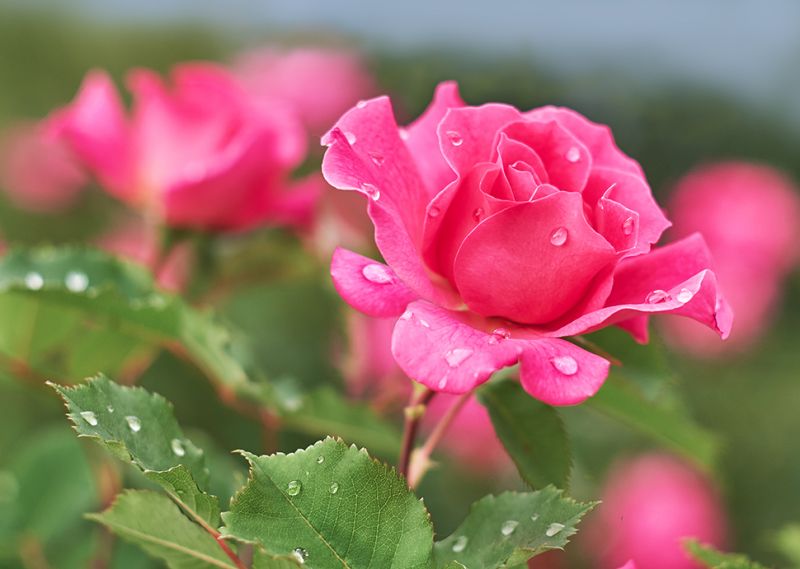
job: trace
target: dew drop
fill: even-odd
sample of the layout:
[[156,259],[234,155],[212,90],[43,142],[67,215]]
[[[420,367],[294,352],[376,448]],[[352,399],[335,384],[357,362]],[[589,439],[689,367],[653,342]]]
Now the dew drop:
[[36,272],[30,272],[25,275],[24,280],[25,285],[28,289],[33,290],[39,290],[43,287],[44,283],[43,276]]
[[109,413],[114,413],[114,407],[112,405],[108,405],[106,408],[106,409],[108,412]]
[[338,492],[339,488],[339,484],[336,482],[332,482],[329,487],[329,490],[330,494],[335,494]]
[[478,207],[472,213],[473,219],[477,222],[479,222],[482,218],[484,214],[484,210],[482,208]]
[[382,154],[374,152],[369,152],[368,154],[372,162],[377,166],[382,166],[384,162],[384,157]]
[[421,318],[419,318],[418,321],[420,325],[426,328],[430,328],[430,324],[425,320]]
[[317,457],[316,462],[317,464],[321,464],[324,462],[325,458],[325,457],[321,455],[322,456]]
[[401,320],[405,320],[406,321],[410,320],[413,316],[413,313],[409,310],[407,310],[403,312],[403,313],[400,317]]
[[515,520],[508,520],[503,523],[501,527],[501,531],[502,535],[506,536],[510,536],[516,529],[519,524],[519,522]]
[[367,105],[367,101],[363,100],[359,100],[356,105],[357,108],[362,109],[366,107]]
[[68,290],[75,293],[83,292],[89,287],[89,279],[87,275],[81,272],[75,271],[69,271],[65,278],[65,284]]
[[497,344],[502,341],[510,338],[511,334],[509,330],[505,328],[499,327],[492,330],[489,340],[489,344]]
[[539,514],[535,514],[530,517],[531,521],[535,522],[538,521],[539,517],[540,517]]
[[366,194],[370,198],[375,201],[379,200],[381,194],[379,188],[373,184],[367,183],[362,183],[361,188]]
[[670,300],[670,295],[665,291],[660,289],[656,289],[649,293],[645,301],[650,304],[656,304],[664,302]]
[[624,235],[631,235],[634,229],[634,224],[635,222],[633,217],[629,217],[623,222],[622,229]]
[[139,418],[135,416],[132,415],[124,417],[130,429],[134,434],[140,431],[142,426]]
[[287,488],[287,494],[290,496],[297,496],[301,492],[302,486],[301,482],[298,480],[293,480],[288,483]]
[[446,134],[452,145],[456,147],[463,145],[463,139],[461,135],[456,131],[447,131]]
[[406,128],[399,128],[398,133],[400,138],[405,141],[409,139],[410,134]]
[[446,387],[447,383],[447,378],[445,377],[443,377],[438,383],[437,385],[438,389],[442,390],[443,389]]
[[437,217],[440,215],[441,211],[438,207],[434,206],[431,206],[428,211],[428,215],[433,218]]
[[565,527],[565,525],[560,523],[551,523],[545,532],[546,537],[552,537],[556,535],[562,531]]
[[568,355],[560,356],[553,357],[550,361],[554,368],[561,373],[568,376],[575,375],[578,370],[578,363],[574,358]]
[[455,553],[459,553],[464,551],[468,543],[468,538],[465,536],[458,536],[454,541],[452,547],[452,551]]
[[176,456],[181,457],[185,456],[186,452],[185,448],[181,440],[176,438],[171,440],[171,448],[173,452]]
[[566,243],[568,239],[568,230],[564,227],[559,227],[554,229],[550,235],[550,243],[555,246],[560,247]]
[[686,288],[682,288],[677,295],[677,300],[682,303],[687,303],[693,298],[694,294],[692,291]]
[[376,284],[388,284],[392,282],[392,276],[387,267],[380,264],[367,264],[362,269],[362,274],[366,280]]
[[452,368],[456,367],[462,363],[473,354],[473,350],[468,348],[456,348],[448,351],[445,355],[445,359],[448,365]]
[[97,418],[94,412],[90,411],[81,411],[80,415],[88,424],[92,426],[97,426],[98,422]]
[[308,557],[308,553],[305,549],[298,547],[293,550],[292,555],[300,564],[304,564]]
[[565,157],[568,162],[572,163],[576,163],[580,160],[581,156],[580,151],[578,147],[573,146],[566,152]]
[[351,145],[356,144],[354,143],[358,140],[355,134],[351,132],[345,132],[344,135],[348,143]]

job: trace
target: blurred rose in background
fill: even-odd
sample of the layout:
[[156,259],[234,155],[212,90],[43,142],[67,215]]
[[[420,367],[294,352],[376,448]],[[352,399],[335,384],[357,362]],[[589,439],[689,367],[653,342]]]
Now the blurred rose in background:
[[714,268],[726,297],[733,307],[735,322],[730,339],[726,342],[692,322],[673,318],[666,321],[664,328],[666,338],[670,344],[693,355],[710,357],[726,351],[745,349],[758,340],[770,323],[771,317],[779,304],[787,274],[796,266],[800,251],[800,200],[797,189],[786,176],[771,167],[741,162],[728,162],[701,167],[685,176],[675,187],[670,209],[674,225],[672,237],[678,239],[695,232],[702,232],[714,260]]

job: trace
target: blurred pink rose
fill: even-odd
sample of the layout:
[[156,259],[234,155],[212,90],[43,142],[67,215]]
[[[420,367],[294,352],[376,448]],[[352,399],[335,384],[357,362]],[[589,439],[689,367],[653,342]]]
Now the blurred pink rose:
[[287,103],[295,109],[313,135],[318,136],[330,127],[339,115],[362,98],[372,95],[375,91],[375,85],[363,62],[355,52],[340,49],[318,47],[283,50],[275,48],[264,48],[243,54],[235,63],[237,73],[250,93],[267,101],[278,100]]
[[737,323],[729,343],[721,342],[717,337],[691,322],[671,319],[664,322],[666,339],[674,346],[699,356],[713,356],[727,350],[745,347],[757,340],[769,323],[770,316],[780,299],[782,286],[787,274],[797,263],[800,253],[800,196],[796,187],[783,175],[771,168],[752,164],[732,162],[702,167],[683,178],[676,187],[671,206],[675,237],[680,238],[694,232],[702,232],[714,258],[714,268],[727,299],[736,313]]
[[717,547],[724,545],[726,531],[722,509],[717,496],[708,481],[699,473],[684,463],[668,455],[649,454],[622,463],[611,469],[601,498],[603,502],[587,520],[583,543],[586,553],[602,569],[617,568],[627,560],[632,560],[639,569],[692,569],[700,567],[690,559],[683,549],[682,539],[690,537]]
[[106,190],[120,199],[173,226],[217,230],[245,229],[265,222],[298,225],[307,223],[322,183],[317,175],[293,183],[289,178],[291,171],[302,162],[306,154],[307,142],[302,124],[291,109],[277,102],[265,104],[250,97],[234,77],[221,67],[204,63],[178,65],[172,71],[170,88],[152,71],[138,69],[129,74],[127,82],[133,97],[133,109],[127,114],[109,77],[103,71],[92,71],[87,75],[75,101],[47,119],[47,129],[69,146],[89,172],[97,178]]
[[73,204],[87,183],[87,176],[75,159],[70,150],[63,142],[45,132],[38,125],[21,123],[11,127],[0,135],[0,185],[14,204],[23,209],[36,212],[56,212],[64,210]]
[[342,248],[335,252],[330,270],[338,293],[356,309],[373,316],[398,318],[393,334],[393,355],[407,375],[434,390],[462,394],[487,381],[496,370],[519,363],[522,387],[532,396],[551,405],[576,405],[597,392],[607,377],[610,362],[561,338],[590,332],[617,324],[646,342],[648,317],[653,314],[672,313],[696,319],[726,337],[733,319],[727,304],[719,294],[702,237],[694,235],[666,247],[651,250],[669,224],[652,195],[639,164],[618,149],[609,130],[566,108],[545,107],[523,112],[504,104],[465,106],[454,83],[442,83],[426,113],[405,129],[398,126],[387,96],[356,104],[322,140],[328,146],[323,161],[323,175],[335,188],[357,191],[369,197],[367,210],[375,228],[375,241],[386,265]]
[[[381,407],[402,407],[407,401],[411,393],[411,383],[396,363],[390,349],[394,321],[390,319],[374,319],[351,311],[348,315],[348,325],[350,342],[348,356],[343,365],[343,371],[350,392],[360,398],[367,398]],[[450,426],[442,442],[443,451],[480,473],[487,474],[511,469],[513,465],[496,436],[486,409],[472,397],[462,408]],[[439,393],[433,399],[422,422],[422,430],[429,433],[456,400],[457,396]]]
[[160,287],[166,290],[176,292],[182,290],[186,284],[191,271],[192,257],[191,252],[187,244],[180,244],[171,250],[168,257],[160,262],[158,267],[152,266],[157,262],[156,257],[158,253],[159,239],[157,228],[147,225],[142,218],[131,218],[120,223],[99,237],[97,244],[100,248],[146,267],[152,270],[156,268],[158,274],[154,276]]

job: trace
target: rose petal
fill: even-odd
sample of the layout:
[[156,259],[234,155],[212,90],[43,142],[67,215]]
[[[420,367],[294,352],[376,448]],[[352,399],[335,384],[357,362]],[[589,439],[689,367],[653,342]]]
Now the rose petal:
[[110,78],[105,72],[94,70],[87,74],[74,101],[68,106],[57,111],[46,120],[46,129],[51,133],[68,144],[79,158],[110,192],[124,199],[134,190],[131,177],[130,150],[128,143],[128,126],[121,100]]
[[331,274],[336,290],[349,305],[370,316],[381,317],[397,316],[418,296],[399,280],[391,268],[381,263],[342,248],[336,248],[331,263]]
[[459,94],[457,83],[450,81],[438,84],[431,103],[419,118],[405,128],[403,138],[432,197],[455,179],[455,173],[443,156],[437,132],[437,128],[449,109],[466,106]]
[[614,276],[614,285],[605,307],[582,316],[570,323],[546,334],[555,337],[571,336],[598,329],[604,326],[621,322],[642,314],[671,313],[689,317],[704,323],[726,338],[730,331],[732,316],[730,308],[720,292],[714,273],[709,268],[710,256],[701,236],[696,234],[647,254],[629,258],[619,264]]
[[595,228],[613,247],[620,254],[628,252],[636,246],[639,226],[639,215],[616,201],[603,197],[598,202],[595,212]]
[[579,193],[560,192],[533,202],[518,204],[490,217],[478,225],[465,239],[455,260],[454,279],[463,299],[472,310],[485,316],[496,316],[527,324],[542,324],[554,320],[572,308],[586,293],[595,276],[615,258],[613,248],[588,225],[583,213],[583,203]]
[[622,152],[617,146],[612,133],[610,127],[592,122],[582,115],[570,109],[551,106],[541,107],[524,114],[527,119],[542,121],[555,120],[582,142],[588,150],[595,167],[609,167],[614,168],[644,177],[641,167],[637,162]]
[[597,355],[586,351],[567,341],[556,339],[528,341],[520,359],[520,380],[523,387],[529,394],[539,400],[551,405],[561,406],[578,404],[595,394],[601,387],[608,375],[610,365],[608,361]]

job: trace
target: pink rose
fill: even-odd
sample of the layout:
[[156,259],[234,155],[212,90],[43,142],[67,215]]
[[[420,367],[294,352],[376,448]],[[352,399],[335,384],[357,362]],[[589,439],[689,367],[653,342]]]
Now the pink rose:
[[38,125],[26,124],[17,124],[5,131],[0,138],[0,185],[14,204],[21,208],[36,212],[57,212],[65,209],[73,204],[87,184],[87,177],[66,146],[60,141],[42,131]]
[[321,182],[316,176],[297,182],[289,181],[291,170],[300,164],[306,154],[306,136],[301,124],[291,110],[277,103],[266,105],[252,99],[232,76],[222,68],[209,64],[198,63],[178,66],[172,71],[170,89],[152,71],[136,70],[129,75],[128,82],[133,98],[132,112],[126,113],[109,77],[99,70],[88,73],[75,101],[52,115],[47,122],[48,128],[69,146],[85,167],[114,196],[174,226],[217,230],[249,228],[265,221],[297,225],[308,221]]
[[264,48],[243,54],[235,63],[237,73],[246,87],[252,95],[268,101],[279,100],[293,107],[314,135],[322,134],[338,116],[358,100],[375,93],[375,86],[363,63],[356,53],[346,50],[319,47],[283,51],[276,48]]
[[587,521],[583,544],[587,554],[602,568],[613,569],[629,559],[633,560],[639,569],[692,569],[700,567],[685,553],[682,542],[686,538],[693,538],[716,547],[723,547],[725,540],[725,525],[721,505],[712,487],[698,472],[671,456],[650,453],[619,465],[610,472],[602,496],[602,503]]
[[702,167],[683,178],[676,187],[671,208],[675,225],[674,232],[678,238],[696,231],[702,232],[714,257],[716,273],[727,298],[737,313],[737,326],[728,343],[724,343],[704,328],[688,321],[666,320],[664,330],[670,344],[698,356],[714,356],[725,350],[745,348],[758,339],[768,324],[773,310],[779,302],[783,283],[788,273],[797,263],[800,252],[800,200],[797,188],[784,176],[771,168],[752,164],[731,162]]
[[519,363],[522,386],[533,396],[552,405],[576,404],[597,392],[608,374],[609,362],[562,339],[617,323],[645,342],[649,314],[672,313],[695,318],[727,336],[733,316],[718,291],[703,238],[696,235],[652,252],[651,248],[669,224],[653,198],[638,164],[617,149],[609,130],[567,109],[548,107],[523,113],[507,105],[464,106],[453,83],[441,84],[429,109],[408,128],[397,128],[388,97],[362,102],[345,114],[323,140],[327,146],[322,172],[332,186],[366,193],[377,245],[387,265],[342,249],[335,251],[331,270],[335,286],[346,301],[369,316],[399,317],[393,333],[393,355],[407,375],[435,390],[461,394],[484,382],[498,369]]

